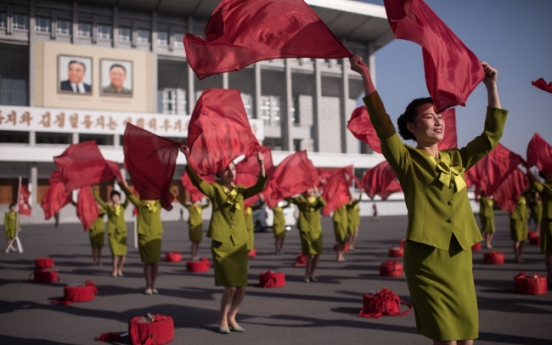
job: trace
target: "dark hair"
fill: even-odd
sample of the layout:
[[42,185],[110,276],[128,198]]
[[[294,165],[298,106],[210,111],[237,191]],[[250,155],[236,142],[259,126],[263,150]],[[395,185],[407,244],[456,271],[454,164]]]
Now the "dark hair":
[[75,64],[80,64],[83,68],[84,71],[86,71],[86,67],[84,63],[80,61],[75,60],[71,60],[68,64],[69,67],[72,64],[77,63]]
[[116,195],[120,197],[120,193],[118,191],[114,190],[110,193],[110,198],[113,198],[114,195]]
[[546,180],[545,172],[544,171],[540,171],[539,169],[539,175],[541,178]]
[[126,75],[126,69],[123,65],[119,64],[114,64],[110,67],[109,71],[110,71],[114,68],[118,67],[122,69],[123,69],[123,70],[125,73]]
[[416,141],[414,134],[407,129],[407,123],[415,123],[415,118],[417,114],[417,110],[418,106],[429,103],[433,104],[433,100],[429,97],[419,98],[415,99],[407,106],[405,111],[397,120],[398,130],[401,137],[406,140],[412,140]]
[[12,203],[9,205],[9,209],[11,209],[11,208],[16,206],[16,203]]

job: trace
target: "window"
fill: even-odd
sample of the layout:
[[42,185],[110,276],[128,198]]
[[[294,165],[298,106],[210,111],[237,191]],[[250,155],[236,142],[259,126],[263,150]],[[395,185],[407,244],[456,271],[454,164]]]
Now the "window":
[[98,26],[98,39],[109,40],[113,39],[112,38],[112,25],[100,24]]
[[67,36],[71,35],[72,31],[72,23],[70,20],[58,19],[57,22],[57,33],[61,35],[67,35]]
[[51,31],[51,18],[45,17],[38,17],[37,15],[36,19],[35,32],[42,33],[50,33]]
[[293,121],[294,125],[300,125],[300,121],[299,104],[299,97],[294,97],[293,100],[293,107],[291,110],[293,117]]
[[162,103],[162,114],[186,114],[186,90],[180,89],[171,89],[167,88],[163,90]]
[[118,40],[121,42],[130,42],[131,40],[131,35],[132,31],[130,27],[119,27],[118,32]]
[[247,94],[241,93],[241,96],[244,107],[248,118],[253,118],[253,103],[252,96],[249,94]]
[[142,44],[149,44],[150,42],[150,37],[151,35],[150,30],[146,29],[138,29],[137,42],[137,43]]
[[78,25],[78,35],[79,37],[88,38],[92,36],[92,25],[91,23],[83,22],[79,22]]
[[276,96],[261,96],[261,118],[265,125],[281,125],[281,106],[280,97]]
[[18,30],[28,30],[29,26],[29,19],[28,15],[23,14],[19,14],[15,13],[13,17],[13,29]]
[[158,32],[157,33],[157,45],[160,46],[168,46],[168,42],[169,38],[168,32],[164,31],[160,31]]
[[7,26],[7,17],[6,13],[2,12],[0,12],[0,28],[5,29]]
[[177,48],[183,48],[184,45],[183,44],[184,34],[179,33],[175,33],[177,34],[174,34],[174,47]]

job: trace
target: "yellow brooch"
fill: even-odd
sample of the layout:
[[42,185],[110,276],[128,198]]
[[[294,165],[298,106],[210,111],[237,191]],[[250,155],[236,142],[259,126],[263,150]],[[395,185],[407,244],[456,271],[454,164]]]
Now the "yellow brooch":
[[237,199],[238,194],[237,190],[234,188],[230,191],[227,190],[225,186],[224,188],[227,195],[226,203],[230,205],[230,206],[234,206],[236,210],[241,210],[241,208],[238,202],[238,197]]
[[153,213],[157,211],[158,209],[158,201],[156,200],[154,201],[148,202],[146,203],[146,207],[148,211]]
[[439,179],[445,186],[450,187],[453,180],[456,185],[456,192],[458,192],[465,188],[466,188],[466,184],[462,175],[465,169],[463,167],[459,167],[451,166],[442,160],[437,163],[437,167],[440,172]]

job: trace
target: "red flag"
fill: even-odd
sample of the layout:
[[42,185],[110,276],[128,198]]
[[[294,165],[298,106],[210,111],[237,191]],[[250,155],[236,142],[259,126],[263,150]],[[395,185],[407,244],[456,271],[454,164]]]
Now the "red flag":
[[328,216],[332,212],[351,201],[351,196],[349,188],[349,183],[348,176],[345,171],[341,171],[330,178],[323,192],[322,196],[327,202],[322,211],[322,216]]
[[379,195],[384,201],[393,193],[401,190],[400,185],[396,179],[396,175],[395,173],[387,161],[383,161],[374,167],[366,171],[363,177],[362,185],[367,195],[372,199],[374,199],[375,195]]
[[[187,190],[190,195],[191,202],[194,203],[201,200],[204,196],[204,194],[195,187],[192,183],[186,171],[185,170],[181,177],[181,182],[184,188]],[[215,178],[211,175],[207,175],[205,176],[201,176],[201,178],[205,181],[209,183],[211,183],[215,182]]]
[[83,225],[84,231],[88,231],[95,220],[99,214],[99,209],[90,187],[84,187],[79,189],[76,210],[77,208],[77,216]]
[[464,106],[468,97],[475,88],[483,79],[485,75],[479,60],[430,8],[421,0],[384,0],[386,10],[389,22],[396,38],[412,41],[422,46],[426,83],[430,94],[435,104],[435,109],[438,114],[451,106],[460,105]]
[[95,141],[88,141],[77,144],[74,144],[68,147],[61,155],[54,157],[54,160],[66,189],[69,192],[75,189],[115,179],[122,180],[118,167],[117,162],[107,162],[103,157]]
[[542,78],[537,79],[539,80],[533,81],[532,80],[532,85],[538,88],[547,92],[552,93],[552,82],[551,82],[547,84],[545,80]]
[[21,215],[27,216],[31,216],[32,210],[31,206],[30,205],[30,193],[28,189],[24,185],[20,184],[19,189],[20,193],[18,199],[18,213]]
[[188,128],[189,163],[196,172],[201,175],[212,175],[224,170],[234,159],[244,154],[248,156],[260,150],[260,145],[252,131],[238,90],[210,89],[203,92],[194,109]]
[[264,193],[266,204],[271,210],[280,201],[287,197],[302,193],[308,189],[313,187],[313,178],[311,175],[312,170],[311,168],[312,164],[307,157],[306,151],[299,151],[285,158],[274,171],[273,178],[269,180],[268,185]]
[[456,119],[456,115],[455,108],[451,108],[446,110],[441,113],[443,120],[445,124],[445,128],[444,137],[442,141],[438,143],[439,150],[446,150],[458,147],[457,138]]
[[528,167],[536,166],[541,171],[552,172],[552,146],[547,143],[539,134],[535,133],[528,145],[526,154]]
[[172,140],[158,136],[146,130],[127,123],[123,140],[123,147],[125,158],[125,165],[131,178],[133,185],[143,200],[155,200],[159,199],[162,206],[167,210],[171,210],[174,197],[170,190],[176,165],[176,161],[178,153],[182,144]]
[[355,137],[359,140],[364,142],[368,144],[374,152],[381,153],[381,144],[374,127],[370,120],[368,112],[365,106],[361,106],[354,110],[348,123],[347,127]]
[[494,198],[498,206],[502,209],[510,213],[513,212],[518,202],[518,200],[521,195],[529,186],[528,178],[525,173],[518,168],[516,168],[501,184],[496,190],[494,194]]
[[[256,153],[248,156],[240,162],[236,164],[236,172],[237,174],[235,182],[238,185],[249,187],[253,186],[257,181],[260,170]],[[268,146],[262,146],[261,151],[264,156],[265,171],[269,179],[273,176],[275,168],[273,164],[271,150]],[[250,198],[244,199],[244,205],[245,209],[254,205],[259,198],[261,194],[258,194]]]
[[356,177],[353,172],[353,165],[337,168],[317,168],[317,172],[321,182],[323,189],[327,185],[330,179],[335,175],[339,173],[345,173],[347,177],[348,181],[350,181],[350,179],[354,179],[358,186],[360,186],[360,182]]
[[517,169],[518,165],[525,162],[522,157],[511,151],[499,143],[495,148],[480,161],[473,166],[470,170],[474,170],[469,173],[470,181],[480,189],[484,191],[486,195],[491,196],[502,183],[513,171]]
[[206,40],[188,33],[184,36],[184,44],[188,61],[200,80],[214,74],[239,70],[251,64],[259,61],[280,58],[320,58],[325,59],[351,57],[352,55],[333,34],[311,8],[302,0],[258,0],[254,1],[232,0],[223,0],[213,12],[205,29]]
[[42,209],[44,210],[45,218],[47,220],[53,216],[66,205],[72,202],[71,192],[67,192],[61,178],[61,174],[57,171],[53,171],[50,176],[49,180],[50,186],[43,197],[41,204]]

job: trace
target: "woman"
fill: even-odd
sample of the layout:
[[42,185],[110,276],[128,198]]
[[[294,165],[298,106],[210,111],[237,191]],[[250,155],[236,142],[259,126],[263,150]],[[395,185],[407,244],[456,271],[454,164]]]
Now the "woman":
[[127,251],[127,228],[124,214],[129,202],[128,196],[122,206],[120,203],[120,193],[117,191],[112,191],[110,195],[111,203],[109,205],[104,202],[99,195],[97,190],[92,190],[97,203],[103,208],[108,216],[108,228],[107,226],[109,243],[112,254],[113,277],[122,277],[123,275],[122,269],[125,262]]
[[163,228],[161,220],[161,204],[159,200],[142,200],[132,193],[125,182],[119,184],[121,188],[125,193],[130,202],[138,209],[137,229],[139,250],[141,260],[144,265],[144,275],[146,283],[146,289],[144,293],[147,295],[158,294],[158,290],[155,288],[156,278],[158,274],[158,267],[160,258]]
[[254,233],[253,212],[256,210],[261,209],[264,205],[264,201],[261,196],[260,202],[255,205],[246,208],[245,213],[245,217],[247,230],[249,237],[248,243],[247,244],[247,248],[249,252],[254,248]]
[[545,253],[545,261],[547,272],[547,280],[549,285],[552,284],[552,166],[549,172],[541,172],[540,174],[544,179],[546,183],[541,183],[537,182],[535,177],[529,170],[528,173],[529,181],[534,189],[538,191],[542,199],[543,207],[543,211],[541,221],[540,233],[541,241],[541,252]]
[[510,234],[513,241],[513,246],[515,257],[515,263],[522,263],[522,255],[524,244],[528,237],[528,230],[527,223],[528,213],[525,196],[521,195],[518,200],[514,212],[510,213]]
[[354,245],[357,239],[360,222],[360,207],[358,204],[360,203],[362,195],[362,191],[361,191],[357,200],[349,202],[346,206],[347,210],[348,220],[349,220],[348,225],[348,230],[349,238],[348,242],[349,246],[349,250],[355,250]]
[[[219,181],[214,183],[208,183],[200,178],[189,164],[186,169],[193,184],[210,199],[213,205],[213,211],[207,236],[212,239],[211,247],[215,273],[215,285],[225,287],[221,302],[219,325],[219,333],[228,334],[232,331],[237,332],[244,332],[235,319],[244,297],[248,276],[248,242],[249,238],[244,211],[244,200],[257,194],[266,188],[267,178],[264,165],[264,157],[262,152],[258,152],[257,157],[260,168],[259,176],[256,184],[249,188],[233,185],[236,175],[234,163],[230,163],[225,169],[216,175]],[[187,153],[182,150],[188,160]]]
[[207,198],[207,204],[201,205],[197,202],[190,204],[185,203],[183,199],[180,196],[176,195],[177,200],[188,210],[189,214],[188,222],[189,226],[189,239],[191,242],[191,250],[192,260],[195,261],[199,260],[199,251],[200,243],[203,238],[203,218],[202,213],[204,209],[209,207],[211,202]]
[[89,230],[90,243],[92,248],[93,257],[93,261],[94,265],[102,266],[101,257],[102,253],[102,249],[105,243],[105,229],[104,216],[106,215],[106,211],[104,207],[98,205],[99,209],[99,213],[96,219],[92,224]]
[[16,235],[17,228],[18,224],[17,219],[18,215],[15,209],[16,203],[9,204],[9,211],[5,213],[4,222],[4,229],[6,233],[6,237],[7,245],[6,253],[8,253],[8,249],[11,247]]
[[275,240],[275,251],[277,255],[283,254],[283,247],[285,239],[286,233],[285,227],[286,223],[284,213],[284,209],[290,206],[290,202],[285,202],[285,205],[280,206],[281,201],[272,209],[273,213],[273,232]]
[[436,115],[431,98],[417,99],[410,103],[405,112],[398,120],[399,132],[404,139],[414,139],[417,143],[416,148],[404,144],[400,139],[373,85],[367,65],[357,56],[350,58],[352,69],[362,75],[366,91],[365,103],[381,143],[382,153],[396,173],[403,190],[408,213],[407,242],[404,249],[404,264],[407,283],[414,307],[418,332],[433,340],[434,344],[470,345],[478,335],[478,310],[472,270],[472,259],[471,246],[482,239],[470,206],[463,171],[469,168],[491,151],[501,138],[507,112],[501,109],[496,85],[497,71],[485,63],[482,64],[485,74],[484,82],[488,95],[488,105],[485,131],[463,148],[438,151],[438,144],[443,138],[445,127],[441,114]]
[[479,215],[480,217],[481,230],[484,239],[486,248],[492,248],[491,242],[494,235],[496,231],[494,219],[494,212],[493,210],[494,202],[492,198],[486,196],[485,192],[481,190],[480,195],[480,201],[479,199],[480,207]]
[[323,245],[322,236],[322,229],[320,219],[320,211],[326,204],[325,200],[320,196],[316,187],[308,189],[302,196],[294,198],[288,198],[287,201],[296,205],[299,210],[298,228],[300,235],[302,250],[302,254],[307,255],[306,267],[304,281],[308,283],[317,281],[314,274],[318,264]]
[[533,211],[532,215],[535,223],[535,232],[540,233],[540,226],[542,221],[543,215],[543,203],[542,198],[539,192],[537,191],[536,191],[533,196],[532,200],[531,201]]
[[333,212],[332,219],[334,226],[334,233],[337,244],[337,262],[345,262],[344,255],[345,245],[347,238],[347,234],[349,226],[351,220],[348,219],[347,205],[343,205],[337,209]]

